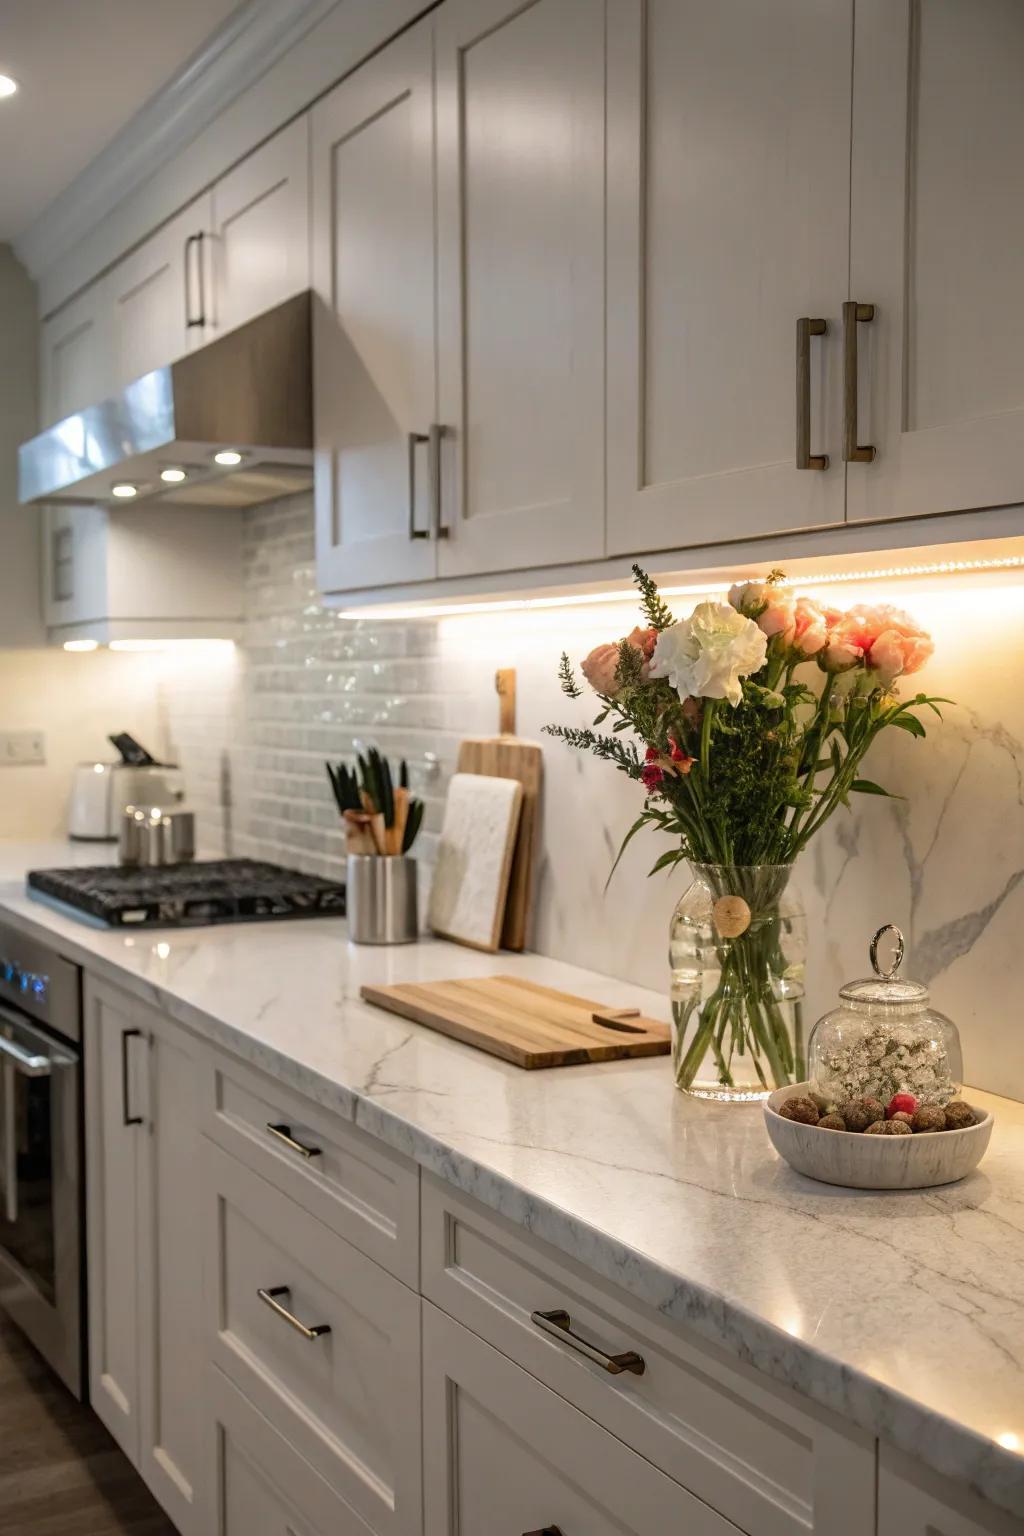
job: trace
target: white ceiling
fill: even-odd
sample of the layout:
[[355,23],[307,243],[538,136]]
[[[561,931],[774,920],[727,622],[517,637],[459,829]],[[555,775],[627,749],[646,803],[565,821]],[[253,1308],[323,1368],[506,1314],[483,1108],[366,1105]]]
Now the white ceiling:
[[237,6],[239,0],[0,0],[0,71],[17,79],[20,89],[15,96],[0,100],[0,242],[17,238],[161,86],[168,82]]

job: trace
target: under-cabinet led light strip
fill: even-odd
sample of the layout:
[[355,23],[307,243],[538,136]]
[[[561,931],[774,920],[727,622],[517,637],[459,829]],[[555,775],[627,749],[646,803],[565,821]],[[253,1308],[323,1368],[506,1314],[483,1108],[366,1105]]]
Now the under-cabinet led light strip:
[[[517,613],[573,607],[592,606],[638,600],[635,588],[602,592],[592,592],[533,598],[482,600],[462,603],[456,602],[432,605],[341,610],[341,618],[369,620],[405,620],[499,613]],[[826,573],[796,574],[790,584],[799,589],[832,585],[871,582],[883,580],[967,573],[983,573],[1024,568],[1024,556],[1007,556],[1000,558],[944,561]],[[665,598],[721,594],[729,590],[729,582],[662,586],[660,590]]]

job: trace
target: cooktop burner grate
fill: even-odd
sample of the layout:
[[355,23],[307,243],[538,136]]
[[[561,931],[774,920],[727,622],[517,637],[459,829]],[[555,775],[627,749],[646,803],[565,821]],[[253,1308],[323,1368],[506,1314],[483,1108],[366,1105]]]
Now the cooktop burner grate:
[[207,925],[233,922],[343,915],[345,911],[345,885],[270,864],[248,859],[226,859],[185,863],[151,870],[111,866],[30,871],[27,878],[30,893],[54,900],[114,927]]

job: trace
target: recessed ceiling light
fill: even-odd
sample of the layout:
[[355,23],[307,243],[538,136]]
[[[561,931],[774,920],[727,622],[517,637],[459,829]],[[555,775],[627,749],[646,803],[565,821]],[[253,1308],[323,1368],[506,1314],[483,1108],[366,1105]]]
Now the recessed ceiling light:
[[163,482],[175,484],[182,482],[187,478],[187,474],[184,469],[176,467],[170,467],[163,469],[160,473],[160,477]]
[[4,98],[12,96],[18,91],[18,83],[12,78],[6,75],[0,74],[0,98]]
[[137,494],[138,489],[136,485],[125,482],[112,485],[111,494],[115,497],[121,499],[129,499],[134,498]]
[[241,463],[242,459],[242,453],[234,450],[223,450],[214,454],[214,462],[219,465],[227,467],[235,466]]
[[98,649],[99,643],[96,639],[82,638],[84,639],[74,639],[68,640],[63,643],[63,649],[67,652],[79,652],[84,653],[93,651]]

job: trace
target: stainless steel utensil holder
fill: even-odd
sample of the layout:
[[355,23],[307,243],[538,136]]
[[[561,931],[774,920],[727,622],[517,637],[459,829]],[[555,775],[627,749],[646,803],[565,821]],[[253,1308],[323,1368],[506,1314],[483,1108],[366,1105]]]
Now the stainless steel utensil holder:
[[379,945],[409,943],[418,939],[417,864],[416,859],[404,856],[348,855],[346,902],[349,937],[354,943]]

